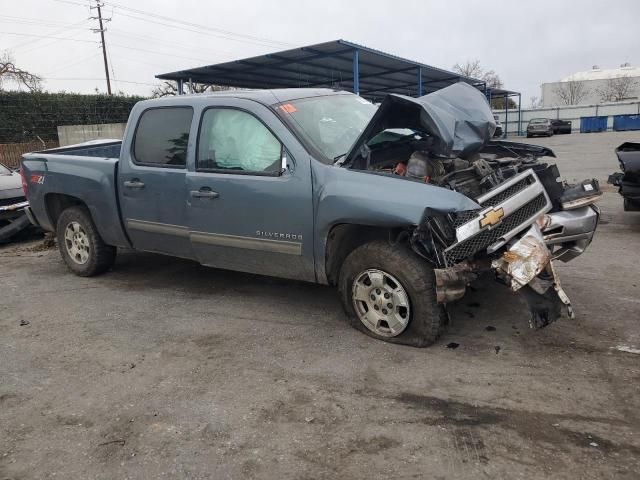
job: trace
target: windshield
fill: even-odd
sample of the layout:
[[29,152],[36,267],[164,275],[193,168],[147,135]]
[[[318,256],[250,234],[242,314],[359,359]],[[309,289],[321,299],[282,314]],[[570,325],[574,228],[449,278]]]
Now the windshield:
[[365,128],[375,112],[377,107],[361,97],[350,94],[339,94],[293,100],[277,106],[277,110],[303,138],[322,154],[325,163],[330,163],[335,159],[347,153]]
[[0,175],[10,175],[12,172],[6,167],[2,164],[0,164]]
[[548,120],[546,119],[532,119],[530,122],[530,124],[543,124],[547,123]]

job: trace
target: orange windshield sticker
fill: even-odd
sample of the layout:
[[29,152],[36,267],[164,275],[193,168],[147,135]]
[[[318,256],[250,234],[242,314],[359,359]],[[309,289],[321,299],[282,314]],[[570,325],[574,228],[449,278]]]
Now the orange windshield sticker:
[[287,113],[293,113],[297,111],[296,107],[293,105],[289,103],[281,105],[278,107],[283,111]]

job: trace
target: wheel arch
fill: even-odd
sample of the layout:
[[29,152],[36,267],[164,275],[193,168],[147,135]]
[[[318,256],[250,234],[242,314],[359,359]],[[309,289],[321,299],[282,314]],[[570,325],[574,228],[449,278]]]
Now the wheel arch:
[[48,219],[54,230],[56,229],[58,220],[63,211],[72,206],[82,206],[88,209],[86,203],[79,198],[71,195],[56,193],[47,193],[44,198],[46,211]]
[[55,231],[57,226],[57,221],[64,210],[73,206],[81,206],[86,208],[100,235],[107,244],[122,247],[131,247],[121,222],[119,210],[106,202],[108,199],[101,197],[98,203],[94,205],[92,198],[84,199],[79,196],[55,192],[50,192],[45,194],[44,199],[44,205],[46,214],[51,226],[51,230]]
[[326,278],[326,282],[331,285],[337,285],[341,267],[349,253],[361,246],[372,241],[379,240],[395,241],[404,229],[399,227],[394,228],[359,224],[345,223],[342,223],[332,226],[327,235],[325,241],[325,249],[324,266]]

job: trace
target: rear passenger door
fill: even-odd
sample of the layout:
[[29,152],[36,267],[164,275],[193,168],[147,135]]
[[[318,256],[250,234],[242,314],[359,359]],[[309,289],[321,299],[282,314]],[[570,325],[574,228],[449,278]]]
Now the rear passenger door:
[[164,253],[187,258],[193,258],[186,221],[186,165],[191,126],[194,113],[190,106],[174,106],[147,108],[141,112],[135,130],[127,133],[124,145],[131,145],[131,149],[124,152],[119,164],[118,189],[122,214],[126,230],[133,244],[136,249]]
[[313,217],[310,157],[281,121],[266,107],[249,99],[216,99],[201,113],[194,170],[187,175],[189,227],[193,250],[201,263],[216,267],[262,274],[313,281],[315,277],[313,259]]

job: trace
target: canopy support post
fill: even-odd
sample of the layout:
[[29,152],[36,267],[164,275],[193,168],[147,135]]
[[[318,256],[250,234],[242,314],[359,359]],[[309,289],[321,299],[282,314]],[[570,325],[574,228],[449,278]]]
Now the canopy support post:
[[508,96],[506,95],[502,98],[504,98],[505,106],[505,119],[504,134],[503,138],[507,139],[508,133],[508,126],[509,128],[508,121]]
[[359,96],[359,51],[357,48],[353,50],[353,58],[352,62],[353,74],[353,93]]
[[521,134],[521,93],[518,93],[518,136],[522,135]]

